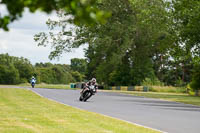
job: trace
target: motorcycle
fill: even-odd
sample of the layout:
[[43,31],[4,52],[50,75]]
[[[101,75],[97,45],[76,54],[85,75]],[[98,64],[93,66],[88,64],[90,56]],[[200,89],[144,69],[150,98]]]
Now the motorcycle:
[[97,87],[98,86],[92,85],[91,86],[87,86],[83,92],[82,92],[80,97],[79,100],[82,101],[86,102],[90,97],[96,93]]
[[32,89],[33,87],[34,89],[35,83],[36,82],[31,82]]

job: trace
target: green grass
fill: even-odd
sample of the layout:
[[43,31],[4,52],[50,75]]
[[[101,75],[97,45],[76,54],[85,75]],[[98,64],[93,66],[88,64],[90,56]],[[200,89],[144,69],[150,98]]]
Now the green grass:
[[63,132],[70,133],[155,133],[158,131],[155,131],[128,123],[112,118],[89,112],[77,109],[57,103],[41,97],[37,95],[29,90],[24,89],[4,88],[0,88],[0,132],[3,133],[65,133]]
[[[59,85],[51,84],[36,84],[36,86],[34,87],[39,88],[43,88],[56,89],[71,89],[70,86],[71,85],[67,85],[57,84]],[[73,87],[73,89],[74,89],[74,88]]]
[[159,92],[174,93],[186,93],[187,89],[186,91],[186,87],[180,87],[166,86],[149,86],[149,91],[154,92]]
[[[42,88],[57,89],[71,89],[70,86],[70,85],[56,84],[50,84],[40,83],[42,84],[37,84],[36,83],[35,88]],[[30,88],[32,86],[28,83],[23,83],[25,84],[14,85],[0,85],[0,87],[6,86],[10,87],[9,86],[13,87],[12,88],[16,86],[21,87],[26,87]],[[77,88],[72,88],[75,89]]]
[[154,92],[145,92],[129,91],[111,91],[113,92],[117,92],[129,94],[136,96],[140,96],[150,98],[155,98],[164,100],[171,101],[179,102],[189,104],[196,105],[200,106],[200,97],[190,95],[183,93],[168,93],[164,92],[166,93]]

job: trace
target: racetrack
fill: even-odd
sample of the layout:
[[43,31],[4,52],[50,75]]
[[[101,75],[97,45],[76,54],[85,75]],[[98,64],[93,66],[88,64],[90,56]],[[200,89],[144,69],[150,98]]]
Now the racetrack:
[[80,90],[70,90],[48,89],[43,89],[35,88],[31,90],[45,97],[59,102],[65,104],[75,107],[93,112],[95,112],[109,116],[117,118],[149,127],[160,130],[165,132],[174,133],[200,133],[200,127],[199,125],[200,121],[200,107],[191,105],[185,104],[154,99],[149,98],[137,97],[126,94],[115,93],[109,92],[99,92],[94,96],[87,101],[89,102],[80,102],[78,99],[80,94]]

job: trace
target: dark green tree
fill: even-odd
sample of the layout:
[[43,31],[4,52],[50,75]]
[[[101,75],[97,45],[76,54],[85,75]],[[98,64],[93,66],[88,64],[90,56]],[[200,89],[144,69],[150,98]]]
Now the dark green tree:
[[77,71],[82,74],[85,74],[87,69],[87,64],[86,59],[73,58],[72,60],[71,58],[71,62],[70,66],[73,71]]
[[[50,54],[50,58],[61,55],[63,51],[69,52],[72,49],[84,44],[89,44],[86,54],[88,65],[87,69],[88,73],[87,78],[97,77],[98,81],[105,84],[121,84],[125,85],[132,84],[132,85],[139,84],[147,77],[151,78],[155,76],[153,68],[153,63],[152,59],[155,55],[156,52],[162,54],[170,47],[173,41],[169,26],[172,21],[170,14],[167,10],[168,2],[164,2],[161,0],[155,0],[151,1],[145,0],[117,0],[103,0],[97,5],[98,9],[112,12],[112,16],[110,17],[105,25],[97,24],[92,27],[89,27],[85,25],[78,27],[72,27],[71,32],[64,27],[68,24],[60,20],[57,21],[49,20],[48,24],[53,30],[56,26],[60,26],[61,30],[58,34],[53,34],[51,31],[49,35],[45,33],[41,33],[35,36],[35,40],[39,42],[39,45],[45,45],[50,42],[53,42],[52,46],[56,49]],[[61,16],[65,13],[61,13]]]
[[186,47],[187,51],[189,51],[193,53],[193,55],[199,56],[200,54],[200,34],[199,36],[200,28],[200,24],[199,26],[200,18],[200,13],[199,15],[200,9],[200,1],[196,0],[189,0],[191,1],[185,0],[172,0],[172,8],[175,24],[174,28],[175,28],[176,31],[179,38],[178,42]]
[[181,57],[184,75],[185,75],[185,71],[189,71],[187,70],[187,66],[189,65],[193,72],[191,72],[191,70],[189,70],[192,75],[192,83],[193,88],[197,89],[198,88],[196,82],[196,81],[200,81],[199,80],[196,75],[198,75],[198,71],[197,70],[198,66],[196,62],[199,62],[200,56],[200,34],[199,36],[200,28],[200,24],[199,26],[200,18],[200,13],[199,15],[200,9],[200,1],[196,0],[189,0],[191,1],[183,0],[172,0],[172,9],[174,20],[174,30],[178,36],[176,45],[180,46],[184,51],[184,55],[178,56]]
[[200,85],[200,58],[196,59],[198,58],[196,58],[195,62],[194,65],[195,63],[192,76],[192,80],[190,84],[189,84],[191,88],[195,91],[195,95],[198,96],[199,95]]
[[20,83],[20,79],[18,70],[12,65],[6,66],[8,65],[1,65],[0,63],[0,84],[16,84]]
[[23,83],[29,82],[31,77],[34,75],[34,71],[35,71],[32,65],[29,60],[21,57],[22,58],[17,58],[14,64],[15,68],[19,71],[20,78],[20,82]]
[[170,48],[173,42],[173,38],[171,38],[170,27],[166,26],[172,22],[169,14],[166,10],[167,4],[162,1],[156,0],[150,2],[145,0],[141,1],[134,0],[132,1],[126,1],[124,4],[124,1],[114,1],[110,0],[105,2],[101,5],[102,9],[108,9],[112,11],[112,17],[108,21],[107,25],[99,25],[92,29],[90,28],[81,30],[80,37],[83,36],[82,38],[93,46],[90,46],[86,55],[89,59],[89,64],[88,68],[95,68],[89,73],[96,75],[98,79],[106,84],[125,85],[131,85],[140,84],[146,77],[153,78],[155,76],[153,68],[153,63],[152,59],[156,53],[163,54]]
[[72,77],[71,70],[68,68],[66,68],[70,66],[58,64],[44,63],[38,63],[37,62],[35,70],[36,68],[37,80],[38,78],[40,83],[41,82],[51,84],[67,84],[71,82],[74,82],[74,78]]
[[72,76],[75,80],[77,82],[82,82],[84,78],[84,75],[78,72],[78,71],[75,71],[71,72]]
[[2,80],[2,85],[4,80],[5,81],[4,84],[14,84],[28,82],[28,81],[32,75],[33,71],[34,71],[33,67],[27,59],[23,58],[16,57],[12,56],[10,56],[7,54],[0,54],[0,64],[2,67],[1,76],[3,77]]

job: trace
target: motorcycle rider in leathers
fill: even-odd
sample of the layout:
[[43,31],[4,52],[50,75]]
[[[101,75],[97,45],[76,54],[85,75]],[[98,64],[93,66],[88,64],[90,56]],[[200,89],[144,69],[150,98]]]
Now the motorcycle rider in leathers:
[[82,91],[81,90],[81,95],[85,90],[86,88],[92,85],[96,86],[95,87],[95,92],[96,94],[98,87],[98,83],[97,85],[96,80],[97,79],[93,78],[85,84]]

